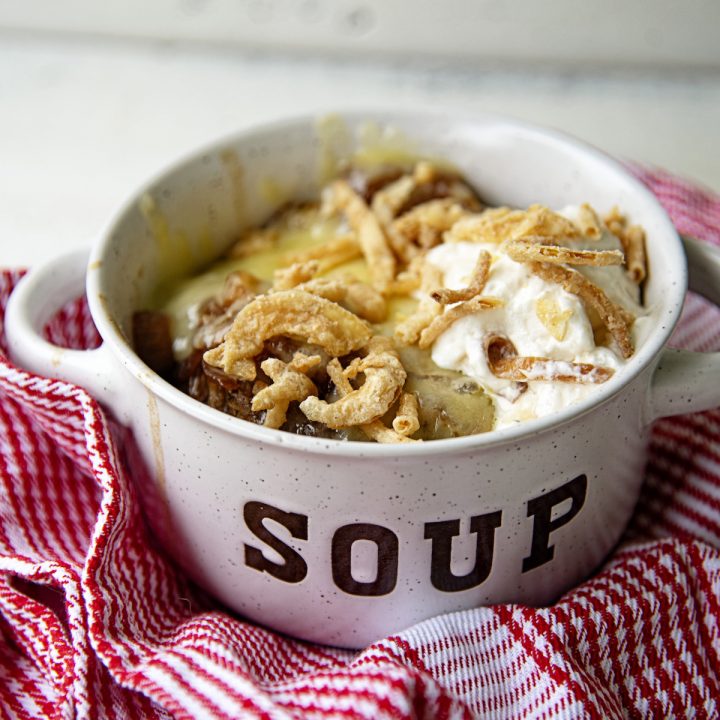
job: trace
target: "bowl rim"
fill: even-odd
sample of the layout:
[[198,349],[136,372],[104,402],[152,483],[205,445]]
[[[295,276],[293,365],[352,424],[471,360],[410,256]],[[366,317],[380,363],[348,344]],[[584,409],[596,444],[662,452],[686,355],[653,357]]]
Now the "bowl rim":
[[[604,406],[621,393],[645,370],[654,365],[679,319],[688,284],[687,263],[679,234],[655,196],[618,161],[596,147],[565,132],[495,113],[475,112],[470,115],[448,117],[446,113],[429,110],[385,110],[369,108],[365,110],[355,108],[347,111],[339,109],[287,117],[246,127],[188,151],[159,171],[128,197],[109,221],[89,253],[86,287],[90,311],[100,334],[124,367],[152,393],[177,409],[218,430],[269,446],[334,456],[396,458],[467,453],[506,444],[517,444],[525,439],[553,431]],[[671,265],[677,273],[674,283],[667,283],[668,313],[618,373],[587,397],[549,415],[479,434],[417,443],[387,444],[315,438],[264,427],[229,415],[205,405],[187,395],[163,379],[142,362],[117,324],[109,314],[101,280],[110,238],[123,217],[134,208],[142,195],[199,158],[266,133],[280,133],[305,125],[315,126],[318,121],[329,116],[337,116],[349,123],[374,122],[387,125],[397,122],[447,121],[448,125],[488,123],[492,122],[535,135],[541,140],[588,157],[618,175],[653,208],[674,244],[662,251],[676,254]]]

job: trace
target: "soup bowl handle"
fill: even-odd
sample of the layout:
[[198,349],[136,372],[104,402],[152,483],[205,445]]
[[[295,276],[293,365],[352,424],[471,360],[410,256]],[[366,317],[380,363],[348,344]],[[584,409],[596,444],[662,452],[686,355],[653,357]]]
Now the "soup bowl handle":
[[84,293],[89,254],[88,250],[80,250],[50,259],[30,270],[20,281],[11,294],[5,314],[5,328],[10,358],[20,367],[42,376],[64,380],[84,388],[94,397],[105,405],[111,407],[122,422],[128,413],[122,411],[122,394],[117,382],[117,363],[105,343],[91,350],[76,350],[55,345],[43,336],[43,327],[68,302],[79,297]]
[[[649,401],[648,420],[652,421],[662,417],[707,410],[720,406],[720,353],[703,353],[667,348],[663,351],[653,377]],[[689,288],[715,304],[720,304],[720,249],[685,236],[683,242],[688,260],[689,278]]]

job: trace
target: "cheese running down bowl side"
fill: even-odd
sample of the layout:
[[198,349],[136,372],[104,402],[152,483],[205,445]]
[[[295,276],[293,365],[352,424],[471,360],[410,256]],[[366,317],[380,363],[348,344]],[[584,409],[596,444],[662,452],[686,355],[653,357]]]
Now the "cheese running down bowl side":
[[[501,602],[548,603],[593,571],[621,536],[639,493],[649,423],[656,417],[720,404],[717,357],[675,353],[664,348],[681,311],[687,283],[684,247],[657,201],[618,164],[583,144],[557,133],[490,115],[456,120],[439,115],[366,112],[338,116],[331,122],[305,117],[249,130],[192,154],[133,195],[86,257],[66,257],[31,272],[10,301],[7,324],[12,355],[21,366],[82,384],[131,430],[138,449],[137,475],[148,520],[165,547],[196,581],[241,615],[303,639],[356,648],[438,613]],[[478,435],[398,446],[337,441],[294,435],[248,423],[202,405],[171,386],[142,363],[130,345],[132,313],[151,304],[159,289],[220,256],[242,228],[261,224],[283,200],[313,197],[341,159],[376,152],[442,159],[453,165],[488,202],[526,208],[536,202],[555,209],[589,202],[602,214],[617,206],[646,231],[649,275],[644,291],[649,330],[634,354],[614,375],[585,398],[550,415]],[[40,338],[38,329],[60,302],[79,290],[84,275],[92,314],[104,342],[97,351],[59,353]],[[718,262],[714,254],[690,244],[691,266],[703,266],[702,289],[717,302]]]

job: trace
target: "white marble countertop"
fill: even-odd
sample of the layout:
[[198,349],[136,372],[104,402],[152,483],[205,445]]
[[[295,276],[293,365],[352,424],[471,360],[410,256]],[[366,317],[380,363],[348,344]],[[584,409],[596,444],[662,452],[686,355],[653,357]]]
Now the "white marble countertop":
[[149,176],[193,148],[248,125],[291,114],[359,107],[430,107],[468,115],[476,111],[498,112],[566,130],[620,157],[658,165],[720,191],[720,73],[711,71],[557,72],[508,70],[501,67],[461,68],[437,61],[424,66],[398,61],[363,63],[358,60],[251,54],[215,47],[0,32],[0,266],[28,266],[47,256],[91,244],[120,203]]

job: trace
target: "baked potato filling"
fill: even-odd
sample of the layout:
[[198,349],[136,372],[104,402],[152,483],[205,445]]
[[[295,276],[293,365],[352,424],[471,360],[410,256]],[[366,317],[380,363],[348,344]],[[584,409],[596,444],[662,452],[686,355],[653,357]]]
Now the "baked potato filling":
[[[615,210],[603,220],[586,204],[569,216],[536,204],[524,210],[487,206],[462,177],[420,161],[411,168],[386,167],[370,172],[355,170],[325,186],[318,202],[286,205],[261,226],[247,230],[211,268],[178,284],[162,307],[135,313],[132,336],[137,353],[150,367],[199,402],[246,421],[297,434],[331,439],[407,443],[464,436],[490,431],[506,416],[515,422],[527,416],[523,398],[531,387],[603,384],[634,351],[633,324],[641,310],[640,289],[645,276],[644,234]],[[532,282],[544,290],[520,311],[531,316],[532,332],[548,338],[532,347],[516,329],[515,287],[529,287]],[[581,324],[596,355],[562,350]],[[623,281],[603,284],[596,273],[609,269]],[[448,345],[451,332],[462,335],[462,342]],[[622,286],[629,300],[619,297],[614,286]]]

